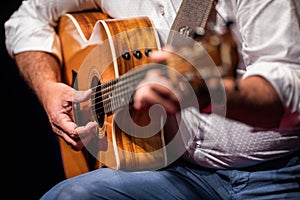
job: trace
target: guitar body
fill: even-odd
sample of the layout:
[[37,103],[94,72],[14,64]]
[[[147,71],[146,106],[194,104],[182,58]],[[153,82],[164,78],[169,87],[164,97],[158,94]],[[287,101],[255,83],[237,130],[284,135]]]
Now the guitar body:
[[[80,151],[74,151],[60,137],[60,144],[65,174],[67,178],[101,167],[106,166],[111,168],[129,171],[147,170],[160,168],[167,165],[164,132],[164,123],[167,117],[151,117],[148,113],[138,112],[126,106],[122,108],[113,110],[106,112],[107,109],[103,103],[107,95],[99,96],[98,93],[105,93],[103,84],[108,84],[133,69],[143,66],[149,62],[146,51],[160,49],[158,38],[151,22],[148,18],[139,18],[119,20],[111,19],[106,15],[100,12],[85,12],[81,13],[67,14],[61,17],[58,28],[58,32],[61,42],[63,54],[64,82],[79,90],[93,89],[92,100],[74,105],[74,119],[76,123],[83,126],[90,121],[97,121],[99,125],[93,140],[85,144],[86,148]],[[110,92],[121,92],[123,91],[112,91]],[[127,57],[123,53],[127,52]]]
[[[145,17],[121,19],[112,19],[102,12],[84,12],[82,13],[70,13],[61,17],[58,28],[58,32],[61,42],[63,57],[63,81],[78,90],[92,90],[91,98],[84,102],[74,103],[73,108],[74,121],[80,126],[85,126],[88,122],[95,121],[99,124],[97,128],[93,133],[88,134],[92,139],[81,138],[86,147],[80,151],[74,151],[67,145],[63,139],[59,138],[66,179],[104,166],[127,171],[149,170],[163,168],[178,158],[186,151],[186,146],[191,140],[193,136],[188,133],[179,113],[173,116],[167,116],[163,109],[158,106],[153,106],[148,113],[131,109],[132,97],[136,88],[145,75],[147,70],[159,67],[162,73],[172,82],[174,87],[186,98],[181,103],[182,108],[193,107],[199,111],[198,94],[203,99],[205,93],[209,93],[208,88],[216,87],[216,83],[221,77],[236,78],[236,69],[238,61],[237,47],[227,26],[225,32],[220,35],[207,28],[205,35],[190,43],[191,38],[183,36],[178,37],[178,41],[191,45],[180,47],[166,62],[168,67],[157,64],[151,64],[147,53],[152,50],[157,50],[161,48],[157,34],[150,19]],[[214,102],[214,96],[208,96],[210,102]],[[220,103],[218,94],[215,102]]]

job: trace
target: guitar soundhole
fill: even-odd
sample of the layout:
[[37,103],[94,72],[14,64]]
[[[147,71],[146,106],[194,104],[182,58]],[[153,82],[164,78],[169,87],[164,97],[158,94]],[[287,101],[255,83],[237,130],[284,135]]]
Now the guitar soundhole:
[[100,128],[101,127],[102,127],[104,123],[104,118],[105,116],[103,102],[101,88],[100,80],[95,75],[92,80],[92,87],[91,87],[93,91],[92,96],[92,105],[94,105],[93,107],[96,118]]

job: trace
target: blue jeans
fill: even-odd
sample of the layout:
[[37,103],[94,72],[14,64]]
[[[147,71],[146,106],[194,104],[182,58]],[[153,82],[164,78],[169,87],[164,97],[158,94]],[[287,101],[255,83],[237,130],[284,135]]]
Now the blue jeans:
[[284,161],[278,160],[250,168],[237,170],[216,170],[206,169],[186,163],[175,163],[163,169],[155,171],[129,172],[114,170],[107,168],[101,168],[85,174],[65,180],[55,186],[44,195],[41,199],[63,199],[61,200],[76,199],[114,199],[139,199],[143,200],[148,199],[160,199],[165,200],[172,199],[185,199],[189,200],[198,199],[223,199],[227,200],[239,199],[243,200],[254,199],[277,199],[300,199],[300,155],[294,155]]

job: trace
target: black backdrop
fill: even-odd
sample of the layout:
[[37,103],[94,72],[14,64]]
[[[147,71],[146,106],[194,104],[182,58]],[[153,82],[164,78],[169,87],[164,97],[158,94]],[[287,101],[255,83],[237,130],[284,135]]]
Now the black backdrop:
[[37,199],[55,184],[64,179],[63,169],[59,149],[57,137],[51,130],[46,114],[34,95],[19,75],[15,63],[8,55],[5,46],[4,23],[23,1],[19,0],[1,0],[0,4],[1,14],[1,67],[2,69],[0,73],[2,82],[1,86],[2,118],[1,134],[4,138],[1,144],[6,147],[2,153],[2,164],[6,169],[2,171],[2,177],[8,177],[8,179],[4,184],[10,200],[16,197],[24,199]]

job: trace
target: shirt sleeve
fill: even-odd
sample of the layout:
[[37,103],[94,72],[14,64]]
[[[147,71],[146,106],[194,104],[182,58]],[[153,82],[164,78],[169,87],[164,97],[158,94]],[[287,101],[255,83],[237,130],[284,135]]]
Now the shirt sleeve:
[[300,22],[299,5],[296,0],[280,1],[274,1],[270,0],[262,1],[253,1],[239,0],[237,3],[237,13],[236,17],[237,23],[242,40],[242,49],[243,61],[247,69],[244,77],[256,75],[262,76],[271,83],[278,93],[286,110],[281,122],[280,128],[300,128]]
[[61,62],[62,57],[60,44],[58,36],[56,33],[55,29],[60,16],[67,12],[73,12],[100,8],[99,1],[95,0],[65,0],[61,1],[57,0],[52,1],[38,0],[28,0],[22,2],[21,6],[12,15],[5,23],[5,41],[7,50],[10,56],[13,58],[15,54],[25,51],[32,50],[43,51],[51,53],[57,56]]

